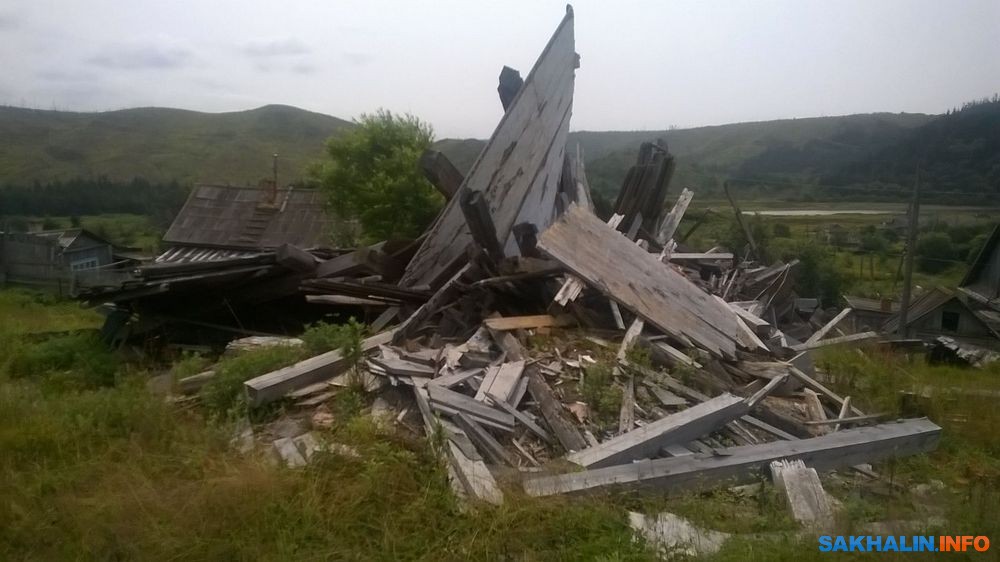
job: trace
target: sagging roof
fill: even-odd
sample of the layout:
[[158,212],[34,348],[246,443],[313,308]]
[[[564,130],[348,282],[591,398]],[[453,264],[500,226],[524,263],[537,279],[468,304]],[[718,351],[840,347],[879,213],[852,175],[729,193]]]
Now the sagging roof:
[[275,200],[270,202],[272,191],[268,188],[209,185],[197,185],[163,238],[167,245],[239,249],[272,249],[287,243],[302,248],[314,248],[324,246],[333,221],[325,210],[325,199],[318,190],[289,188],[277,189]]
[[[907,325],[911,326],[920,319],[949,302],[954,300],[969,311],[974,317],[981,320],[955,292],[942,287],[936,287],[923,293],[915,299],[910,305],[908,312]],[[899,328],[899,316],[898,312],[883,323],[882,330],[888,333],[895,333]]]
[[69,229],[63,229],[49,230],[27,233],[35,236],[53,240],[63,249],[67,249],[82,237],[86,237],[103,244],[112,245],[112,243],[88,230],[81,228],[71,228]]

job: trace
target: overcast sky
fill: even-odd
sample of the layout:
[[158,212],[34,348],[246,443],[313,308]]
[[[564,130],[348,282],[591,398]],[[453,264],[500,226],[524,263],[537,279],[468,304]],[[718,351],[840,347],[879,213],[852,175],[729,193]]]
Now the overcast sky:
[[[526,74],[563,15],[565,2],[536,0],[475,1],[209,0],[3,0],[0,4],[0,104],[89,111],[141,106],[167,106],[215,112],[247,109],[270,103],[288,104],[348,119],[379,107],[411,112],[433,124],[439,137],[488,136],[502,114],[496,91],[497,74],[504,63]],[[883,111],[936,113],[1000,90],[1000,0],[694,1],[665,0],[645,2],[600,0],[575,2],[577,51],[580,55],[572,129],[578,130],[682,128],[731,122]]]

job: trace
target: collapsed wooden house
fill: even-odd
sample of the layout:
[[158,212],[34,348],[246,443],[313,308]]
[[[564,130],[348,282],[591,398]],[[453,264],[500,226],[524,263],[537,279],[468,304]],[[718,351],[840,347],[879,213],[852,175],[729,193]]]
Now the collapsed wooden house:
[[[185,326],[184,336],[203,328],[240,333],[295,333],[309,310],[357,315],[369,321],[371,334],[360,343],[361,359],[336,349],[245,381],[246,400],[253,406],[282,401],[290,408],[316,409],[350,382],[380,396],[408,427],[422,427],[446,460],[455,492],[495,504],[504,500],[495,479],[511,472],[529,494],[582,493],[610,488],[669,490],[753,477],[775,461],[799,459],[819,470],[843,467],[876,478],[869,462],[932,450],[941,430],[927,420],[880,423],[883,414],[869,414],[825,386],[809,355],[813,348],[875,339],[876,333],[842,334],[836,327],[850,309],[823,321],[815,310],[807,323],[796,312],[793,273],[796,263],[759,264],[717,247],[702,252],[678,242],[677,229],[695,193],[685,188],[667,210],[674,158],[663,143],[643,144],[607,222],[594,215],[581,158],[566,146],[579,59],[574,46],[574,14],[570,7],[526,78],[505,66],[498,90],[505,114],[468,174],[463,177],[439,154],[428,154],[420,163],[449,202],[422,238],[347,249],[323,249],[317,195],[301,190],[271,192],[201,185],[165,237],[171,247],[122,286],[88,295],[93,303],[113,302],[120,326],[135,334],[146,326]],[[600,420],[581,392],[597,361],[576,340],[586,340],[608,358],[604,384],[618,400],[614,420]],[[566,329],[576,338],[568,344],[529,345],[532,335]],[[286,439],[274,446],[295,467],[308,455]],[[182,383],[191,389],[210,375],[203,374]],[[584,470],[560,475],[558,467],[576,466]]]

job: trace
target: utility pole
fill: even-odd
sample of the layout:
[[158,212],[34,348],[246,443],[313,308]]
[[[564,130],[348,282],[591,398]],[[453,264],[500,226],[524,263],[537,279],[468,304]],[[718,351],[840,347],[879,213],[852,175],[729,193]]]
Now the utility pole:
[[908,310],[911,298],[913,265],[916,249],[919,209],[920,170],[918,166],[917,170],[910,209],[904,268],[904,283],[902,289],[897,335],[904,339],[908,336]]

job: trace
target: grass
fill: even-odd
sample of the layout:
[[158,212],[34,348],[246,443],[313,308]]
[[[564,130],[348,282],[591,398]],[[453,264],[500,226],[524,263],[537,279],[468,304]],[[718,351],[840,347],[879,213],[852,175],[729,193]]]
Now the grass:
[[[286,347],[225,359],[217,366],[226,381],[210,392],[221,400],[209,408],[189,408],[169,403],[145,390],[150,371],[115,359],[115,376],[110,385],[90,384],[87,364],[46,359],[13,377],[10,366],[53,346],[72,350],[52,357],[108,354],[95,340],[62,333],[66,328],[91,328],[97,320],[60,301],[41,304],[24,294],[0,291],[0,315],[26,316],[17,329],[31,327],[34,336],[4,326],[5,345],[0,350],[0,446],[0,560],[212,559],[233,560],[333,559],[438,560],[498,559],[551,560],[651,560],[651,552],[632,538],[622,506],[597,500],[581,501],[524,498],[510,489],[506,505],[464,512],[454,500],[443,469],[424,439],[376,430],[363,414],[367,396],[346,392],[333,403],[338,424],[319,433],[324,440],[350,445],[362,455],[359,459],[330,455],[299,471],[279,467],[266,452],[242,456],[228,445],[233,428],[227,417],[213,415],[230,407],[232,382],[288,359]],[[174,377],[204,368],[203,359],[191,356],[179,360]],[[45,337],[38,334],[47,330],[59,333]]]

